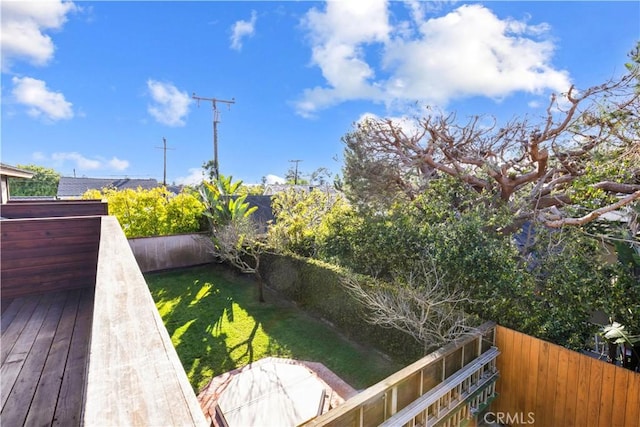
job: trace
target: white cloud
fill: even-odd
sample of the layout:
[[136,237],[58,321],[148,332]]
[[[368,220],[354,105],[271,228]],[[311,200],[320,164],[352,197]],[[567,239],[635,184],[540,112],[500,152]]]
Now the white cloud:
[[340,1],[327,2],[326,11],[322,12],[313,7],[304,18],[303,25],[308,29],[312,43],[312,64],[319,66],[329,87],[317,87],[305,90],[301,101],[297,103],[298,112],[303,115],[312,115],[314,111],[350,99],[379,99],[382,95],[378,87],[369,81],[375,77],[374,72],[364,58],[363,44],[387,41],[390,30],[386,0],[373,0],[368,2]]
[[78,169],[83,170],[96,170],[101,168],[103,164],[100,160],[90,159],[77,152],[58,152],[51,155],[51,159],[58,164],[62,164],[67,161],[70,161],[74,163]]
[[165,83],[149,79],[147,85],[149,93],[155,104],[147,106],[149,114],[155,118],[158,123],[173,127],[186,125],[184,119],[188,112],[191,100],[187,92],[181,92],[172,83]]
[[[399,127],[407,136],[415,135],[419,133],[422,129],[418,121],[414,118],[410,116],[398,116],[388,117],[386,116],[382,119],[386,120],[390,120],[394,125]],[[368,120],[378,120],[382,118],[373,113],[368,112],[361,115],[357,121],[360,124],[364,123]]]
[[278,184],[282,184],[287,183],[285,179],[279,176],[273,174],[269,174],[264,177],[265,182],[264,183],[268,185]]
[[129,161],[120,159],[114,156],[110,160],[106,160],[100,157],[90,158],[78,152],[57,152],[53,153],[49,156],[42,152],[34,152],[32,156],[34,160],[45,163],[51,162],[55,166],[60,168],[70,161],[73,168],[79,171],[111,170],[120,171],[126,170],[130,165]]
[[78,10],[75,4],[71,2],[55,0],[47,1],[4,1],[0,2],[1,13],[1,59],[3,71],[7,70],[13,61],[17,59],[23,59],[34,65],[45,65],[52,59],[55,48],[52,40],[45,32],[49,30],[60,30],[66,21],[68,13]]
[[251,17],[249,21],[240,20],[234,23],[232,27],[231,42],[230,48],[240,51],[242,47],[243,38],[250,37],[254,35],[255,31],[255,26],[257,19],[257,15],[255,10],[252,10]]
[[175,182],[179,185],[198,185],[203,181],[204,177],[204,172],[202,168],[191,168],[187,171],[190,173],[186,176],[176,178]]
[[418,101],[444,108],[451,100],[474,96],[482,96],[500,100],[518,91],[539,94],[549,90],[557,92],[566,91],[570,84],[569,72],[554,69],[551,62],[555,47],[551,41],[544,38],[551,28],[545,23],[530,25],[528,20],[500,19],[491,11],[482,5],[463,5],[444,16],[427,18],[427,13],[435,10],[415,1],[405,3],[412,21],[402,21],[393,26],[389,23],[388,3],[382,0],[369,3],[349,2],[328,2],[325,12],[312,8],[303,19],[303,25],[308,29],[312,47],[312,63],[321,69],[326,84],[305,90],[296,105],[298,114],[311,117],[316,111],[341,102],[360,99],[383,102],[389,106]]
[[479,5],[465,5],[443,17],[427,20],[421,26],[421,38],[413,41],[400,41],[389,45],[385,54],[385,65],[393,71],[393,77],[387,87],[390,95],[406,99],[419,99],[444,106],[452,99],[477,95],[501,99],[516,91],[539,93],[546,89],[564,92],[570,85],[567,72],[553,70],[549,63],[554,47],[550,41],[537,41],[526,36],[533,33],[539,34],[542,26],[529,26],[524,22],[508,19],[502,21],[489,10]]
[[71,119],[74,115],[72,108],[72,103],[67,101],[62,93],[50,91],[47,87],[44,81],[28,77],[13,77],[12,80],[14,87],[12,92],[17,102],[29,107],[28,114],[34,117],[42,117],[54,121],[65,119]]
[[126,160],[122,160],[116,157],[113,157],[112,159],[107,162],[108,167],[112,168],[113,169],[121,171],[121,170],[125,170],[129,167],[130,163]]

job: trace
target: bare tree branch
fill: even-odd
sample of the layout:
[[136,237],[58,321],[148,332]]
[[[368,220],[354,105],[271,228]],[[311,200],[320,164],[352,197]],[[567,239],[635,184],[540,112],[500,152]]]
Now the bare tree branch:
[[558,228],[569,225],[580,226],[592,221],[605,214],[616,210],[640,199],[640,189],[634,193],[627,196],[621,199],[617,202],[599,209],[597,209],[579,218],[565,218],[557,220],[548,221],[544,221],[545,225],[552,228]]
[[448,289],[434,267],[428,271],[423,264],[420,270],[410,276],[405,284],[397,281],[390,285],[379,283],[375,286],[361,283],[358,279],[351,277],[343,280],[345,287],[368,309],[367,322],[385,327],[392,327],[407,333],[423,345],[425,353],[431,349],[462,336],[475,331],[474,322],[471,317],[464,312],[461,306],[472,301],[461,291]]

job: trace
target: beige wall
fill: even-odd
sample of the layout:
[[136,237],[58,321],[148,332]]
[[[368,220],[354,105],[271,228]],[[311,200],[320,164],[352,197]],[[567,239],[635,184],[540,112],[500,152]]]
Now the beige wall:
[[213,261],[212,255],[207,251],[206,246],[202,243],[208,238],[204,235],[200,234],[184,234],[180,235],[164,236],[128,239],[131,248],[138,264],[142,272],[148,272],[176,268],[193,266],[208,263]]

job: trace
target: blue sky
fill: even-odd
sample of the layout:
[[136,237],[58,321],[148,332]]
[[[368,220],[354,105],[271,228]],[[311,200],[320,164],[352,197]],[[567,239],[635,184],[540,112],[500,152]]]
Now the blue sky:
[[640,38],[640,2],[443,2],[378,0],[314,2],[301,1],[81,2],[2,0],[2,25],[1,160],[9,164],[35,164],[53,168],[65,176],[163,178],[163,137],[167,140],[167,181],[192,184],[202,177],[201,164],[213,158],[212,103],[194,101],[191,95],[235,101],[230,107],[219,103],[219,160],[221,173],[249,183],[259,183],[263,177],[283,177],[297,159],[301,173],[309,173],[321,167],[340,173],[343,148],[341,138],[363,115],[405,117],[428,105],[462,116],[488,113],[503,121],[522,114],[534,117],[544,113],[551,92],[563,92],[572,84],[583,89],[623,73],[627,54]]

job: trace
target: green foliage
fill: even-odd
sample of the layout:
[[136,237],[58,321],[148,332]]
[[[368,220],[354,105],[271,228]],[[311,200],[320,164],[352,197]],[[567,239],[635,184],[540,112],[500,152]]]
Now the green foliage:
[[128,238],[188,233],[200,231],[200,220],[204,211],[204,206],[195,193],[186,191],[174,196],[164,186],[147,190],[140,188],[136,190],[131,189],[119,190],[107,188],[101,191],[95,190],[89,190],[83,195],[83,199],[105,199],[108,203],[110,215],[115,215]]
[[252,207],[246,201],[247,194],[236,195],[243,181],[233,182],[231,177],[220,175],[213,183],[203,182],[201,193],[205,206],[204,214],[209,221],[210,231],[210,250],[215,257],[221,261],[229,264],[243,273],[253,274],[256,279],[259,291],[259,301],[264,302],[263,283],[259,270],[261,256],[266,249],[261,235],[251,216],[258,208]]
[[345,207],[345,202],[342,197],[329,194],[318,189],[307,192],[291,188],[272,196],[272,208],[276,220],[269,230],[269,241],[272,246],[281,250],[295,253],[305,256],[313,256],[316,252],[316,238],[323,227],[323,222],[328,215]]
[[34,173],[33,177],[29,179],[9,178],[9,184],[12,197],[13,196],[56,196],[60,177],[60,174],[53,169],[31,164],[26,165],[16,165],[17,168],[26,170]]
[[247,185],[243,184],[238,188],[237,193],[239,195],[263,195],[265,189],[263,184],[259,184]]
[[581,349],[586,341],[595,331],[595,327],[587,321],[594,311],[602,309],[601,296],[608,283],[608,276],[596,241],[584,235],[579,229],[572,228],[551,231],[544,229],[537,229],[535,242],[529,249],[532,256],[528,265],[530,273],[535,283],[535,298],[532,302],[532,306],[529,333],[540,338],[577,350]]
[[625,325],[629,332],[636,335],[640,335],[640,254],[639,249],[634,247],[626,241],[617,241],[615,244],[617,255],[617,263],[609,267],[610,275],[610,279],[602,296],[605,312],[609,314],[612,320]]
[[242,181],[232,182],[232,176],[227,177],[220,175],[217,179],[212,182],[203,182],[200,190],[202,198],[206,207],[204,214],[209,220],[213,230],[219,227],[235,221],[239,221],[248,217],[257,210],[257,207],[250,207],[246,200],[247,194],[236,196],[242,184]]
[[580,206],[580,209],[596,209],[607,205],[617,201],[616,195],[606,191],[593,185],[605,181],[622,184],[633,181],[634,172],[632,163],[630,159],[621,158],[620,154],[620,150],[609,150],[596,156],[590,164],[585,167],[584,174],[576,179],[572,184],[569,193],[575,204]]
[[290,167],[285,176],[285,182],[290,185],[309,185],[309,179],[305,178],[302,172],[295,169],[296,168]]
[[602,292],[610,279],[598,256],[595,242],[576,229],[549,232],[542,228],[532,228],[533,234],[525,248],[518,247],[511,235],[496,232],[512,222],[509,209],[494,206],[492,197],[487,198],[450,179],[432,181],[422,195],[411,202],[396,203],[387,210],[372,216],[363,216],[349,208],[334,212],[326,217],[324,223],[326,227],[317,237],[318,253],[321,258],[360,273],[391,280],[408,275],[420,262],[432,261],[443,274],[443,281],[451,285],[460,285],[470,298],[465,304],[465,310],[484,319],[499,321],[503,325],[573,348],[580,348],[587,336],[595,331],[587,321],[594,310],[603,309]]

